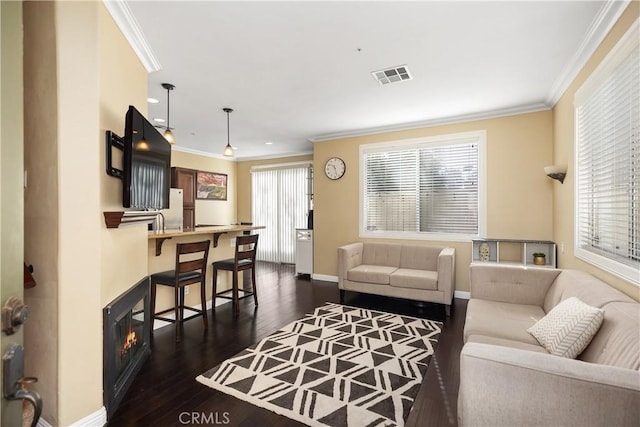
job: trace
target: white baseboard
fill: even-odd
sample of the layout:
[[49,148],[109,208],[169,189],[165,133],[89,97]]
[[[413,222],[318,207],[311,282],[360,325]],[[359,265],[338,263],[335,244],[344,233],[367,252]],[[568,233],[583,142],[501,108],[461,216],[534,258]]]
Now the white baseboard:
[[332,282],[338,283],[338,277],[329,275],[319,274],[314,273],[313,275],[312,273],[312,279],[316,280]]
[[[107,417],[106,408],[103,406],[97,411],[71,424],[72,427],[101,427],[107,424]],[[40,423],[37,424],[40,425]]]
[[54,427],[46,421],[43,417],[40,417],[36,426],[37,427]]
[[454,297],[460,299],[464,299],[469,300],[470,298],[470,292],[464,291],[455,291],[454,293]]

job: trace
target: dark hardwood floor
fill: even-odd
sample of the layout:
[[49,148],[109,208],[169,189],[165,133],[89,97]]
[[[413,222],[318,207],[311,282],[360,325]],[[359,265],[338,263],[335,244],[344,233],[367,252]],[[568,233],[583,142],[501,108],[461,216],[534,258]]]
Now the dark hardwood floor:
[[[205,386],[196,381],[196,377],[285,325],[301,317],[326,302],[339,302],[338,284],[295,277],[293,266],[265,263],[259,263],[257,278],[259,307],[254,309],[253,299],[240,300],[241,313],[236,319],[232,314],[231,304],[227,303],[209,312],[209,330],[204,334],[201,320],[194,319],[185,323],[182,343],[175,343],[174,325],[155,330],[151,355],[134,381],[119,407],[109,421],[108,426],[150,426],[219,425],[251,427],[282,426],[298,426],[302,424],[240,400]],[[457,399],[459,380],[459,355],[462,345],[462,334],[466,309],[466,300],[456,300],[450,317],[445,318],[443,305],[425,303],[421,308],[415,302],[347,292],[345,304],[443,321],[444,327],[434,356],[406,424],[410,426],[457,426]]]

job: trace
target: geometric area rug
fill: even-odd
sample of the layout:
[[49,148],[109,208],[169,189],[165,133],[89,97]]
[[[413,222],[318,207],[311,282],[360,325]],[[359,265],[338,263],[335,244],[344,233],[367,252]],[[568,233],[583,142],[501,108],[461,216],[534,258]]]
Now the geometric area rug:
[[287,325],[214,368],[197,377],[199,382],[250,403],[311,426],[403,426],[415,399],[435,348],[442,326],[441,322],[330,303],[326,303],[304,317]]

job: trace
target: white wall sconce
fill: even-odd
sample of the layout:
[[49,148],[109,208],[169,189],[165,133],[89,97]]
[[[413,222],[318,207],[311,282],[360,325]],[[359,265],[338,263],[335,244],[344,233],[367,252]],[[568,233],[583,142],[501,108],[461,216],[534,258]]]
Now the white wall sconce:
[[549,177],[558,180],[562,184],[564,180],[566,175],[567,165],[553,165],[544,167],[545,174]]

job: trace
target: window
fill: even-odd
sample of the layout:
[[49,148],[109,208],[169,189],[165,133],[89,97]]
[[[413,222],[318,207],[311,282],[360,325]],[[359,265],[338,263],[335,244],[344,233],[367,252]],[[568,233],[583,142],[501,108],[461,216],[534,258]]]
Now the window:
[[484,235],[485,225],[484,179],[486,135],[484,131],[361,146],[361,174],[360,233],[362,237],[378,237],[435,240],[465,240]]
[[576,126],[575,130],[576,144],[576,240],[575,249],[577,257],[639,285],[640,281],[640,90],[639,21],[637,21],[575,94]]
[[252,168],[252,221],[256,224],[266,225],[265,229],[259,231],[260,236],[258,245],[257,260],[286,263],[295,263],[296,228],[307,228],[307,216],[310,205],[310,191],[311,167],[309,163],[295,163]]

